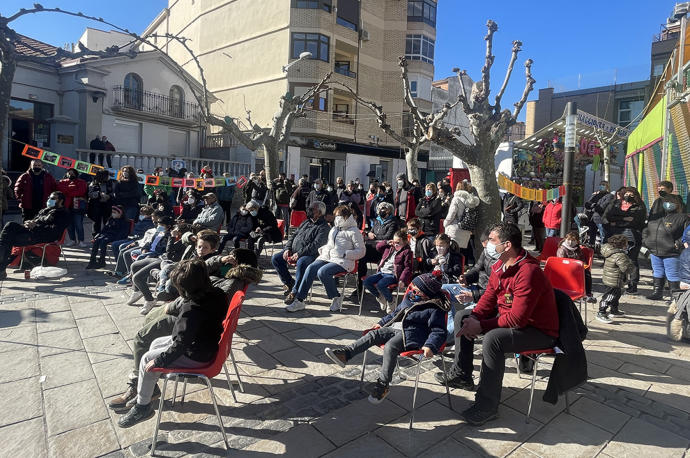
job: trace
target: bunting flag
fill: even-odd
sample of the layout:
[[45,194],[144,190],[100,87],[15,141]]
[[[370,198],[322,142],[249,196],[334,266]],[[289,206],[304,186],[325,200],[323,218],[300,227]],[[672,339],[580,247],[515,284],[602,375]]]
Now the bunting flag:
[[500,188],[525,200],[534,201],[542,201],[552,200],[565,195],[565,186],[562,185],[558,187],[550,189],[538,189],[528,188],[514,182],[504,175],[499,173],[497,180],[499,188]]

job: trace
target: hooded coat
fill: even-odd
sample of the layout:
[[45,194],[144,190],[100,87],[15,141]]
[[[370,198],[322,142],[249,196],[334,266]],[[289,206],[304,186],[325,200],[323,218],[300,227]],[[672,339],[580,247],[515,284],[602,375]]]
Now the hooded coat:
[[344,268],[347,272],[351,272],[354,268],[356,261],[365,256],[366,249],[362,235],[354,219],[351,215],[345,221],[342,227],[333,226],[328,235],[327,243],[319,248],[319,255],[317,259],[329,262],[334,263]]
[[605,258],[603,270],[602,281],[605,286],[621,288],[625,285],[626,275],[631,275],[635,269],[634,265],[623,249],[615,247],[609,244],[604,244],[601,248],[601,255]]
[[478,197],[463,190],[459,190],[454,193],[454,196],[451,202],[444,223],[445,233],[452,239],[456,241],[461,248],[466,248],[471,232],[461,228],[461,223],[465,213],[468,209],[473,209],[479,206],[480,200]]
[[426,346],[431,349],[434,353],[438,353],[447,339],[446,320],[447,313],[450,309],[450,302],[446,296],[417,302],[411,302],[409,291],[393,312],[383,317],[378,324],[382,327],[391,326],[396,322],[402,322],[404,349],[409,350],[416,350]]

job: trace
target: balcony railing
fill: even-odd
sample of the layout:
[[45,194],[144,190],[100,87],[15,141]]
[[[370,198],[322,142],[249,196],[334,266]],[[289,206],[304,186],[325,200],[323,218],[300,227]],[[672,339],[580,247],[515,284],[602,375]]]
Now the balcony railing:
[[355,120],[348,113],[344,112],[333,112],[333,121],[338,122],[350,124],[354,124]]
[[352,78],[356,78],[357,76],[358,75],[354,72],[350,71],[348,67],[340,66],[336,65],[334,68],[335,73],[336,73]]
[[206,136],[205,141],[204,148],[231,148],[237,146],[239,143],[237,139],[233,136],[229,134],[211,134]]
[[117,109],[121,109],[134,110],[139,112],[170,117],[188,121],[198,121],[200,118],[200,113],[199,106],[195,103],[187,102],[164,95],[147,91],[134,90],[120,86],[116,86],[112,90],[113,101],[112,108]]

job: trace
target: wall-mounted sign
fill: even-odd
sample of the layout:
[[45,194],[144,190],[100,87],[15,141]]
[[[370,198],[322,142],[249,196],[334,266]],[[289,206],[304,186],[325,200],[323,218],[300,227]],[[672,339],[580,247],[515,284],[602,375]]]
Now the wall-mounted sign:
[[74,144],[74,136],[72,135],[66,135],[58,134],[57,137],[57,142],[61,144]]

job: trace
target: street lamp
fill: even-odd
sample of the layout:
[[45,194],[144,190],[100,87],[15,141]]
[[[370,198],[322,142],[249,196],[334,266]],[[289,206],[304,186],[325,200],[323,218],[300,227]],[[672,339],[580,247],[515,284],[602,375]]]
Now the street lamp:
[[282,72],[287,73],[290,68],[299,62],[305,59],[308,59],[312,57],[312,53],[310,52],[305,51],[300,54],[298,59],[292,62],[287,65],[282,67]]

